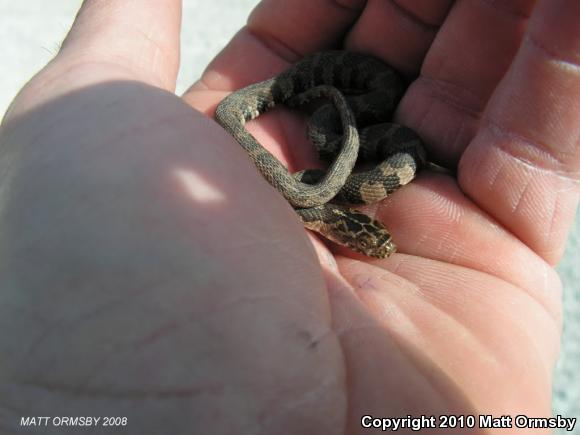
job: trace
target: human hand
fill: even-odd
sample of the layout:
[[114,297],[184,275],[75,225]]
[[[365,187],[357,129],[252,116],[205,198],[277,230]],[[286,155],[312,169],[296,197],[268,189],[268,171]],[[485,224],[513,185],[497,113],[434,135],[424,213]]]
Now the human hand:
[[[245,155],[227,134],[172,95],[177,68],[178,2],[167,0],[161,9],[158,2],[146,1],[135,18],[128,2],[116,1],[117,9],[89,1],[57,58],[26,87],[14,104],[2,130],[2,184],[10,186],[0,224],[5,282],[1,315],[3,330],[18,331],[18,340],[2,339],[0,397],[11,397],[9,409],[49,414],[114,412],[130,416],[129,432],[166,431],[169,417],[176,423],[172,432],[185,431],[295,433],[358,433],[361,415],[389,416],[413,414],[549,414],[551,370],[557,354],[559,331],[559,280],[550,266],[558,260],[577,202],[579,79],[575,66],[580,38],[574,28],[580,9],[573,1],[545,1],[537,6],[522,47],[516,55],[531,3],[510,9],[483,2],[457,2],[448,16],[449,1],[431,2],[421,10],[405,10],[415,3],[353,2],[347,8],[328,3],[266,1],[184,98],[192,107],[209,115],[226,92],[273,75],[304,54],[338,45],[374,54],[408,73],[421,72],[399,107],[398,119],[424,136],[431,156],[448,165],[457,165],[458,179],[426,173],[376,209],[376,216],[389,225],[401,252],[382,262],[336,254],[336,262],[317,240],[318,264],[289,206],[257,175]],[[298,120],[287,114],[267,114],[248,128],[284,162],[307,166],[311,156],[287,147],[297,139]]]

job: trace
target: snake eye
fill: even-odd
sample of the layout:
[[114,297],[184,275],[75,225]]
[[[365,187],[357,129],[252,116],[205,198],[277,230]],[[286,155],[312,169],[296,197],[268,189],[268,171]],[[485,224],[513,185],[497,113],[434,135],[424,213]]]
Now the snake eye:
[[368,237],[364,236],[361,236],[358,241],[359,244],[362,249],[367,249],[371,248],[374,244],[372,240]]

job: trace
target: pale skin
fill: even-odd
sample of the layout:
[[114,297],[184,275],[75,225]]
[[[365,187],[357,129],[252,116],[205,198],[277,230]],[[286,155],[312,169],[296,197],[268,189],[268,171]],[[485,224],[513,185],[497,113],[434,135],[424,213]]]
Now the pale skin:
[[[181,4],[176,0],[87,0],[60,52],[17,96],[0,130],[0,394],[0,432],[16,433],[21,416],[87,415],[128,417],[123,433],[361,434],[361,415],[388,416],[466,414],[549,416],[551,412],[551,374],[558,355],[561,323],[560,282],[553,268],[560,258],[578,202],[580,158],[580,4],[577,0],[463,1],[266,0],[184,96],[174,95],[178,61]],[[274,75],[305,54],[335,47],[372,53],[415,79],[395,116],[423,136],[433,159],[457,170],[457,177],[427,172],[370,211],[390,227],[400,251],[386,260],[372,260],[326,244],[304,231],[290,206],[260,177],[241,148],[211,118],[215,105],[230,91]],[[284,113],[265,115],[248,126],[258,139],[294,170],[315,165],[298,117]]]

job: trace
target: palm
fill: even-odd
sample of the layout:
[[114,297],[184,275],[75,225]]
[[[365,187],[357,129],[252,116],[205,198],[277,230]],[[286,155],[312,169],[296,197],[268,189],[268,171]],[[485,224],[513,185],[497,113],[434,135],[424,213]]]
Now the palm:
[[[454,30],[446,29],[427,53],[420,78],[411,85],[399,109],[398,121],[416,128],[428,141],[431,159],[458,168],[459,181],[447,176],[425,173],[376,209],[377,217],[388,224],[402,252],[385,261],[370,261],[342,250],[335,251],[339,270],[328,269],[324,253],[320,254],[336,330],[349,362],[349,379],[356,379],[351,390],[355,414],[375,410],[378,415],[405,408],[400,396],[391,396],[400,384],[417,386],[417,390],[403,401],[413,407],[433,406],[433,413],[446,411],[452,403],[458,413],[469,411],[464,396],[491,412],[522,411],[529,415],[539,415],[549,409],[545,391],[549,391],[550,375],[545,369],[555,362],[559,329],[559,280],[535,250],[552,262],[559,254],[553,248],[562,242],[538,240],[538,233],[546,231],[537,225],[522,224],[522,210],[501,210],[514,200],[511,185],[522,169],[516,165],[510,166],[502,152],[515,144],[497,144],[504,139],[493,134],[504,113],[493,106],[486,112],[490,98],[512,62],[520,43],[521,29],[512,25],[503,27],[491,41],[462,41],[459,48],[449,36]],[[303,129],[296,128],[295,119],[285,115],[274,115],[249,127],[263,144],[295,170],[314,165],[312,154],[304,151]],[[230,70],[217,59],[208,72],[225,74],[223,89],[236,88],[270,76],[283,67],[260,64],[257,58],[248,63],[253,71]],[[465,27],[476,11],[462,11],[452,17],[457,27]],[[347,39],[347,46],[366,45],[364,28]],[[477,166],[487,160],[490,167],[497,167],[494,183]],[[525,377],[536,379],[537,384],[525,386],[519,382],[514,398],[514,380],[520,378],[525,367]],[[390,57],[404,69],[414,71],[418,64]],[[389,58],[389,42],[384,40],[375,53]],[[204,107],[213,107],[224,95],[217,92]],[[503,19],[506,11],[494,10],[488,20]],[[382,19],[379,15],[364,22],[370,28]],[[369,358],[375,361],[373,373],[352,373],[369,370]],[[548,219],[553,210],[546,207],[538,212]],[[196,105],[195,87],[187,97]],[[485,385],[504,385],[489,393]],[[509,396],[508,404],[497,400],[498,396]],[[504,87],[517,85],[508,78]],[[502,50],[490,53],[496,43]],[[265,59],[273,55],[261,53]]]
[[[374,260],[334,246],[331,251],[312,236],[326,280],[322,296],[329,299],[334,329],[349,362],[348,378],[357,380],[350,391],[353,414],[392,415],[403,409],[428,409],[434,416],[448,413],[473,414],[477,409],[470,401],[484,405],[490,414],[506,413],[506,404],[497,402],[497,395],[513,394],[514,380],[521,376],[522,367],[527,367],[525,376],[533,377],[538,383],[530,386],[519,385],[512,411],[539,416],[546,408],[545,390],[549,389],[550,377],[544,368],[555,362],[559,329],[558,293],[544,294],[547,286],[558,286],[557,276],[541,259],[496,222],[461,191],[455,179],[441,174],[423,173],[418,179],[376,208],[376,216],[389,225],[401,252],[386,260]],[[304,137],[302,122],[295,116],[281,110],[249,124],[248,129],[279,158],[295,170],[318,164]],[[186,98],[196,106],[213,108],[224,96],[221,92],[202,94],[202,102],[193,90]],[[517,270],[522,261],[534,272],[518,276]],[[498,386],[490,395],[485,388],[491,381],[504,386],[505,392]],[[391,393],[402,389],[412,390],[408,396]],[[261,200],[253,206],[260,211],[264,204]],[[336,259],[338,268],[333,270],[331,255]],[[549,352],[538,352],[538,339],[541,348]],[[249,160],[240,163],[251,166]],[[320,307],[321,315],[327,307]]]

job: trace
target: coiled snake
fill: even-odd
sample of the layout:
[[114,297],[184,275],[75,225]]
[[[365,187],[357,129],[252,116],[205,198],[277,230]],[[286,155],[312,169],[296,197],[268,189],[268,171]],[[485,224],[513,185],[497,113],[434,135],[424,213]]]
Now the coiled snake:
[[[217,122],[232,135],[244,149],[266,180],[281,193],[294,208],[306,228],[316,231],[331,240],[368,256],[383,258],[393,253],[396,248],[389,233],[383,224],[360,212],[337,204],[365,204],[379,201],[414,178],[417,171],[425,162],[425,152],[419,136],[407,127],[388,122],[404,92],[403,82],[391,67],[370,56],[346,51],[326,51],[307,56],[274,78],[248,86],[229,95],[219,103],[215,115]],[[243,127],[245,123],[277,105],[283,104],[292,107],[307,106],[320,101],[309,118],[309,136],[323,159],[334,159],[326,172],[312,169],[292,174]],[[356,159],[381,161],[370,169],[362,172],[352,172]]]

